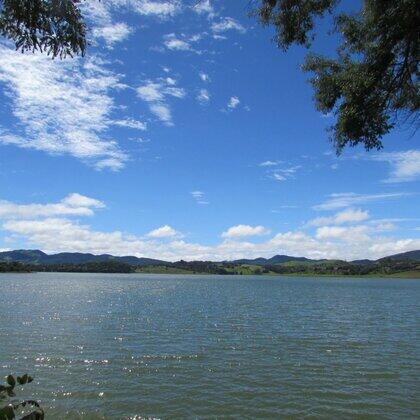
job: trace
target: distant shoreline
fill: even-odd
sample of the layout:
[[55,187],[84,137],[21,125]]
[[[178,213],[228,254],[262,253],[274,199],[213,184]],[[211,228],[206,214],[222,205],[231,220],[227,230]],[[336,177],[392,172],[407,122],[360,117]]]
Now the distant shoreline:
[[235,278],[238,277],[279,277],[314,278],[312,277],[327,278],[372,278],[395,279],[407,279],[420,280],[420,272],[412,272],[412,271],[390,274],[329,274],[307,273],[287,273],[281,274],[277,273],[257,274],[217,274],[201,272],[186,272],[182,273],[172,272],[151,272],[144,271],[122,272],[109,272],[87,271],[50,271],[34,270],[32,271],[0,271],[0,275],[5,274],[37,274],[41,273],[62,274],[113,274],[142,275],[161,275],[174,276],[178,275],[191,276],[222,276]]
[[276,255],[270,258],[245,259],[230,261],[187,261],[183,260],[172,262],[141,257],[129,256],[119,257],[105,254],[99,255],[76,253],[47,254],[39,250],[17,250],[13,251],[0,252],[0,272],[65,272],[88,273],[130,273],[195,275],[193,274],[228,275],[256,275],[309,277],[361,277],[420,278],[420,250],[406,252],[375,260],[365,259],[350,261],[326,259],[316,260],[306,258],[283,255]]

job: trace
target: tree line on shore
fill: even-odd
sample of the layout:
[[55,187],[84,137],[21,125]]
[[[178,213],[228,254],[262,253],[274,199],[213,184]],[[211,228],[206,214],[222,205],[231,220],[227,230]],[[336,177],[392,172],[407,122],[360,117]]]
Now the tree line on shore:
[[371,275],[390,275],[408,271],[419,272],[420,278],[420,262],[411,260],[403,260],[383,259],[372,264],[352,263],[341,261],[326,261],[308,264],[303,263],[262,265],[262,266],[225,262],[197,261],[180,261],[157,266],[152,265],[140,267],[117,261],[89,262],[76,264],[72,263],[60,264],[27,264],[16,262],[0,262],[0,272],[69,272],[92,273],[123,273],[148,272],[205,274],[226,275],[244,275],[248,274],[255,275],[344,275],[354,276]]

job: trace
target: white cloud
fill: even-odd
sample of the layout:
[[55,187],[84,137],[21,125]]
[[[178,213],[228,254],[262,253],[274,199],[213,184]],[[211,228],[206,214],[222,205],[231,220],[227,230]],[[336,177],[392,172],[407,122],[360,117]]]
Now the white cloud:
[[258,166],[262,167],[266,167],[275,166],[279,165],[280,162],[279,161],[275,161],[267,160],[268,161],[261,162]]
[[169,97],[182,98],[186,95],[184,89],[174,86],[175,79],[169,78],[165,79],[159,79],[156,81],[147,80],[145,84],[137,88],[137,95],[143,100],[149,103],[149,108],[152,113],[158,117],[161,121],[170,126],[173,125],[171,111],[167,101]]
[[150,107],[151,112],[160,120],[169,126],[173,126],[171,110],[168,105],[164,104],[151,104]]
[[92,208],[90,207],[97,208],[103,208],[106,206],[105,205],[102,201],[82,195],[78,193],[71,193],[62,200],[62,204],[63,203],[71,207],[85,207]]
[[161,227],[153,230],[147,234],[148,237],[155,238],[166,238],[170,237],[179,236],[179,232],[178,232],[174,229],[168,225],[165,225]]
[[[42,54],[23,54],[0,45],[0,83],[4,83],[5,93],[10,101],[12,113],[19,123],[13,127],[13,135],[0,126],[0,143],[10,144],[23,148],[29,148],[44,151],[50,154],[68,154],[97,166],[113,169],[124,166],[127,156],[119,147],[116,141],[105,134],[112,123],[110,116],[115,107],[111,91],[122,87],[119,81],[119,76],[107,70],[101,60],[93,55],[90,59],[54,60]],[[111,160],[114,165],[107,165]]]
[[276,172],[275,172],[272,174],[272,178],[276,180],[277,181],[286,181],[287,179],[288,178],[284,175],[280,173]]
[[97,27],[112,25],[112,20],[110,8],[112,6],[112,2],[92,2],[80,2],[80,8],[84,16],[86,16],[89,21],[89,23]]
[[[56,203],[22,205],[10,202],[0,204],[3,232],[9,235],[7,239],[11,245],[16,241],[21,245],[37,247],[47,252],[56,252],[69,251],[74,252],[109,253],[115,255],[129,255],[144,256],[172,261],[181,259],[194,260],[220,260],[244,258],[269,257],[278,254],[283,254],[313,258],[355,259],[366,258],[376,259],[391,254],[420,248],[420,239],[391,237],[378,235],[381,226],[325,226],[318,228],[314,237],[299,231],[280,232],[262,242],[251,242],[245,238],[257,235],[268,234],[268,230],[262,226],[252,226],[242,225],[234,226],[223,233],[224,240],[213,246],[206,246],[195,243],[189,243],[179,239],[179,233],[169,226],[163,226],[142,237],[123,233],[119,231],[106,232],[95,230],[90,226],[70,219],[72,217],[91,216],[94,209],[105,207],[104,202],[74,193]],[[195,191],[193,196],[203,199],[204,195],[203,191]]]
[[113,16],[117,14],[120,15],[124,13],[136,13],[145,16],[152,16],[161,19],[166,19],[172,17],[182,9],[181,5],[179,1],[163,1],[141,0],[109,0],[105,1],[95,1],[81,2],[80,6],[83,15],[87,18],[89,26],[92,27],[91,33],[94,39],[103,38],[108,45],[124,40],[133,30],[125,23],[117,23],[113,22]]
[[352,191],[348,193],[336,193],[330,194],[328,199],[323,203],[320,204],[313,207],[316,210],[335,210],[346,207],[350,207],[364,203],[368,202],[377,201],[382,201],[388,199],[393,199],[411,195],[410,193],[399,192],[395,193],[362,194],[353,193]]
[[367,233],[369,229],[367,226],[360,226],[349,227],[335,226],[324,226],[317,229],[316,234],[317,239],[334,239],[341,240],[347,242],[353,242],[357,241],[360,242],[369,241],[369,237]]
[[59,216],[92,216],[94,213],[93,209],[105,207],[104,203],[100,201],[77,193],[74,193],[69,195],[59,202],[50,204],[17,204],[4,200],[0,200],[0,219],[12,219],[33,218]]
[[176,80],[171,77],[167,77],[165,80],[167,84],[167,85],[172,86],[176,85],[177,81],[176,83]]
[[143,131],[147,130],[147,124],[143,122],[130,118],[125,118],[127,119],[117,120],[113,122],[113,124],[118,126],[123,127],[135,129]]
[[231,227],[226,231],[222,233],[222,238],[237,238],[253,236],[259,236],[268,234],[270,231],[261,225],[257,226],[243,225],[237,225],[232,227]]
[[202,34],[197,34],[186,36],[185,34],[177,35],[173,33],[163,35],[163,42],[166,48],[173,51],[192,51],[198,54],[201,54],[201,52],[193,48],[192,44],[196,43],[202,39]]
[[98,39],[103,39],[107,46],[111,47],[117,42],[125,40],[134,30],[124,22],[113,22],[113,16],[117,14],[128,13],[135,13],[146,16],[152,16],[164,19],[174,16],[177,12],[181,10],[181,4],[177,1],[162,1],[140,0],[109,0],[105,1],[97,1],[81,2],[80,6],[83,14],[87,18],[88,24],[92,29],[90,33],[94,41]]
[[145,15],[153,15],[162,18],[164,18],[175,15],[180,9],[180,3],[177,1],[161,1],[141,0],[132,2],[134,10],[140,14]]
[[404,182],[413,181],[420,178],[420,150],[410,150],[401,152],[378,153],[371,158],[376,161],[387,162],[391,167],[389,178],[384,181],[390,183]]
[[197,14],[202,15],[207,15],[208,19],[213,19],[215,16],[215,12],[213,7],[210,2],[210,0],[202,0],[197,3],[197,4],[193,6],[193,9]]
[[145,239],[132,235],[126,235],[119,231],[105,232],[94,230],[90,227],[64,218],[49,218],[41,220],[10,220],[3,224],[3,229],[16,237],[22,237],[27,239],[28,245],[42,248],[46,253],[63,252],[88,252],[96,254],[109,253],[115,255],[134,255],[139,257],[144,256],[172,261],[179,260],[183,255],[187,260],[198,259],[204,259],[211,252],[210,248],[198,244],[188,243],[180,239],[168,240],[169,238],[155,238]]
[[168,49],[173,50],[177,50],[186,51],[191,50],[191,45],[188,41],[178,38],[177,38],[175,34],[169,34],[164,37],[164,44]]
[[239,107],[240,102],[239,98],[236,96],[234,96],[230,98],[227,106],[229,109],[233,109],[237,108],[238,105]]
[[200,90],[196,98],[201,104],[205,104],[205,103],[209,102],[210,98],[210,94],[208,90],[206,89],[200,89]]
[[331,224],[338,225],[348,223],[356,223],[367,220],[369,217],[369,211],[363,211],[359,209],[352,209],[350,208],[337,213],[333,216],[329,217],[319,217],[309,221],[308,225],[315,226],[323,226]]
[[190,193],[197,203],[198,204],[202,205],[206,205],[209,204],[205,196],[205,193],[201,191],[197,190],[195,191],[193,191]]
[[381,223],[376,223],[375,228],[376,231],[389,231],[396,230],[397,228],[397,227],[394,223],[388,222],[385,222]]
[[[289,179],[294,178],[295,174],[301,167],[300,165],[295,165],[297,166],[293,166],[286,168],[279,168],[269,172],[269,177],[281,182],[281,181],[285,181]],[[274,166],[272,165],[260,165],[263,166]]]
[[132,29],[125,23],[117,23],[113,24],[110,24],[103,26],[94,27],[92,31],[94,38],[102,38],[108,46],[112,46],[116,43],[125,40],[132,33]]
[[161,243],[158,238],[144,239],[131,235],[126,235],[118,231],[109,232],[95,231],[90,226],[81,224],[62,218],[49,218],[41,220],[8,220],[3,225],[3,229],[16,239],[16,235],[28,241],[29,245],[42,249],[47,252],[60,252],[67,251],[90,252],[95,254],[108,253],[115,255],[130,255],[143,256],[173,261],[181,259],[192,260],[221,260],[243,258],[269,257],[278,254],[283,254],[316,258],[338,258],[343,259],[378,258],[395,253],[407,251],[420,248],[420,239],[399,239],[384,237],[364,237],[362,244],[357,236],[352,240],[351,235],[343,237],[343,233],[337,233],[329,232],[329,237],[333,236],[331,241],[310,236],[298,231],[281,233],[262,243],[256,243],[237,240],[233,241],[229,239],[214,246],[205,246],[176,239],[168,241],[165,237]]
[[200,72],[199,75],[200,79],[204,82],[210,82],[210,78],[209,75],[203,72]]
[[161,83],[155,83],[151,81],[147,81],[146,84],[137,88],[137,93],[140,98],[148,102],[152,102],[161,101],[165,98],[165,95],[163,91],[163,87]]
[[234,19],[230,17],[223,17],[218,23],[214,22],[211,26],[212,31],[217,34],[228,31],[233,30],[243,33],[247,31],[246,30],[239,22]]

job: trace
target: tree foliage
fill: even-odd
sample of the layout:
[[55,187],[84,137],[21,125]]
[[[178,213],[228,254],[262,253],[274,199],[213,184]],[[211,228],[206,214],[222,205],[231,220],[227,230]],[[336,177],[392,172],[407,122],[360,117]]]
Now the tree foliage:
[[16,418],[16,413],[23,412],[21,420],[44,420],[44,412],[37,401],[33,400],[17,400],[16,397],[15,390],[16,386],[20,385],[22,386],[33,381],[32,377],[26,374],[24,375],[15,377],[11,375],[7,376],[5,385],[0,385],[0,420],[11,420]]
[[14,42],[17,50],[24,52],[37,50],[46,53],[54,58],[58,56],[62,58],[79,54],[83,55],[86,48],[86,27],[77,4],[79,0],[0,0],[0,34]]
[[[417,0],[363,0],[361,9],[356,13],[335,13],[334,18],[334,29],[341,34],[341,43],[338,48],[336,58],[329,58],[310,53],[302,67],[313,74],[311,81],[315,92],[316,108],[325,114],[333,112],[337,118],[332,128],[332,139],[339,154],[345,146],[354,146],[362,143],[367,150],[382,148],[382,138],[398,124],[407,122],[416,128],[420,103],[419,86],[419,60],[420,8]],[[316,19],[335,12],[340,0],[261,0],[261,6],[255,11],[264,25],[274,25],[276,32],[275,40],[280,48],[286,50],[293,44],[302,45],[309,48],[313,40]]]

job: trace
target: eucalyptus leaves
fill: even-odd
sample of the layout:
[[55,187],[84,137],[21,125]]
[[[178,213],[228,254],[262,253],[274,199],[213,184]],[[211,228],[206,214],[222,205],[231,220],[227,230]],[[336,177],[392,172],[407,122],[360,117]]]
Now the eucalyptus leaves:
[[44,420],[44,412],[37,401],[33,400],[22,400],[16,399],[15,388],[20,385],[22,386],[33,381],[33,378],[27,374],[24,375],[15,377],[11,375],[7,376],[6,381],[6,385],[0,385],[0,420],[9,420],[16,419],[17,413],[22,411],[24,412],[23,417],[20,417],[21,420]]

